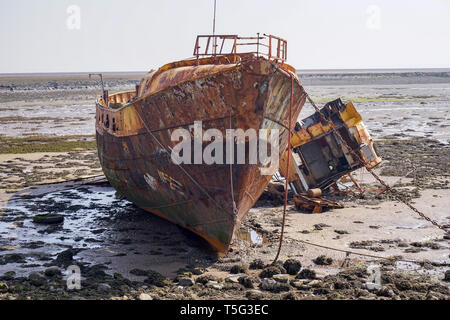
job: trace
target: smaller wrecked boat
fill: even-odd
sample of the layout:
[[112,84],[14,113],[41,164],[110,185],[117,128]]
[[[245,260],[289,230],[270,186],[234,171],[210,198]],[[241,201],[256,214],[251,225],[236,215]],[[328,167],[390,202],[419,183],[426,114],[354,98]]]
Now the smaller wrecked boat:
[[[287,164],[290,158],[289,174],[290,188],[297,194],[303,195],[297,201],[307,207],[316,207],[320,204],[313,202],[322,201],[312,199],[304,195],[310,190],[317,189],[326,189],[337,182],[340,178],[359,168],[365,166],[371,169],[376,167],[382,161],[375,147],[373,140],[359,114],[351,102],[344,104],[340,98],[328,103],[322,108],[296,124],[291,140],[292,156],[288,158],[288,152],[285,153],[280,161],[279,171],[282,176],[287,177]],[[335,131],[339,134],[343,141],[337,137]],[[334,126],[334,131],[329,122]]]

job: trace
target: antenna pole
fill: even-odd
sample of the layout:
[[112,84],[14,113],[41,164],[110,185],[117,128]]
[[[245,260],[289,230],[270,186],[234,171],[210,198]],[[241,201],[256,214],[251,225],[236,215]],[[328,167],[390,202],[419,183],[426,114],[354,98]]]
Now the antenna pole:
[[213,36],[215,35],[215,31],[216,17],[216,0],[214,0],[214,11],[213,26]]
[[216,17],[216,0],[214,0],[214,9],[213,26],[213,52],[214,56],[216,55],[217,41],[216,36],[215,38],[215,33]]

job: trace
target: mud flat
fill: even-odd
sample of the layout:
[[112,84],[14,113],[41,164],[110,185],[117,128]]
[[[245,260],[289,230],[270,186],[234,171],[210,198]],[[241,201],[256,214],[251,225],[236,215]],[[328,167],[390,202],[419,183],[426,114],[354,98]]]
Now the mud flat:
[[[266,193],[250,211],[234,239],[227,257],[218,258],[202,239],[140,209],[122,198],[102,179],[93,137],[93,104],[84,88],[76,88],[78,79],[56,79],[58,87],[70,84],[59,92],[44,87],[46,80],[21,80],[26,84],[0,92],[0,123],[2,127],[0,168],[0,299],[300,299],[450,299],[449,239],[444,233],[384,193],[369,174],[361,170],[353,175],[367,191],[362,198],[350,183],[343,183],[342,187],[351,189],[353,195],[336,199],[343,202],[345,208],[312,215],[298,212],[290,201],[288,205],[285,239],[278,264],[270,266],[277,250],[282,218],[282,202]],[[378,141],[377,145],[384,160],[377,172],[423,212],[444,226],[450,227],[450,171],[447,160],[450,156],[448,138],[450,85],[441,82],[437,87],[423,84],[384,86],[378,84],[367,86],[344,85],[339,88],[320,85],[311,86],[308,92],[327,101],[339,97],[356,98],[356,106]],[[80,267],[81,289],[69,289],[67,281],[72,275],[67,272],[74,266]],[[34,217],[49,214],[62,216],[62,223],[42,224]],[[133,79],[125,79],[113,86],[118,91],[134,86]],[[79,107],[78,94],[86,96],[86,107]],[[55,118],[62,123],[48,125],[49,118]],[[374,271],[381,279],[374,284],[372,275]],[[14,79],[2,85],[14,83]]]
[[[269,266],[276,252],[281,224],[282,205],[262,199],[249,213],[233,242],[230,253],[225,257],[217,258],[205,243],[194,235],[141,210],[125,200],[119,198],[109,184],[100,182],[96,184],[63,183],[20,188],[18,192],[3,195],[0,229],[0,282],[4,285],[0,297],[7,299],[43,298],[48,299],[241,299],[444,299],[450,298],[449,285],[444,279],[449,268],[449,239],[444,239],[444,233],[384,194],[377,198],[375,192],[368,192],[364,198],[344,198],[345,208],[312,215],[298,212],[290,202],[288,207],[286,235],[280,257],[281,265]],[[438,159],[449,155],[450,149],[433,140],[407,140],[385,139],[378,144],[386,160],[378,170],[388,182],[395,185],[423,211],[441,224],[450,225],[449,201],[450,197],[448,168]],[[80,267],[82,277],[80,290],[68,290],[66,269],[73,264]],[[58,212],[65,218],[62,224],[44,225],[33,222],[33,216]],[[415,175],[398,165],[399,156],[406,154],[417,164]],[[381,287],[368,284],[370,269],[376,266],[381,272]],[[378,188],[366,173],[358,172],[354,175],[366,189]],[[74,158],[74,153],[62,153],[45,158],[48,166],[56,165],[63,157]],[[27,159],[28,163],[41,160],[46,154],[37,154]],[[311,245],[309,243],[352,252],[349,256],[342,252]],[[73,166],[80,167],[84,163],[82,159],[72,159]],[[64,170],[73,171],[69,164],[65,163]],[[426,154],[427,161],[415,161]],[[79,152],[95,155],[95,150]],[[369,256],[385,257],[380,259]]]

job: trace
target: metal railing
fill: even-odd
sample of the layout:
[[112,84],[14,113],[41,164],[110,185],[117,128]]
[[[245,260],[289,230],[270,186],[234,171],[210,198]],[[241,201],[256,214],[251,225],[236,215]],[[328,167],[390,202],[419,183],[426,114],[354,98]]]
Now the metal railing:
[[[254,54],[258,57],[263,56],[270,60],[283,63],[287,60],[287,41],[279,37],[265,34],[262,36],[258,33],[256,37],[241,37],[237,35],[201,35],[197,36],[194,52],[194,56],[198,59],[201,57],[212,57],[224,55],[231,56],[233,57],[233,62],[236,62],[237,56],[239,54]],[[251,46],[255,50],[241,51],[237,48],[243,46]],[[231,49],[227,52],[224,50],[226,42],[231,43]],[[202,40],[207,44],[202,48],[201,44]]]

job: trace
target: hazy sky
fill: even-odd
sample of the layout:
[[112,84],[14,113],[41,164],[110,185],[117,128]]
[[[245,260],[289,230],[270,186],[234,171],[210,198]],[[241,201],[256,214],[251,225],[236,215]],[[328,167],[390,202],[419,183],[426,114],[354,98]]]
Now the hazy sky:
[[[195,35],[212,33],[213,0],[0,0],[0,73],[116,71],[144,71],[174,60],[192,56]],[[298,69],[371,68],[450,68],[450,0],[338,0],[217,0],[217,33],[226,34],[254,35],[258,32],[278,35],[288,40],[289,48],[288,62]]]

